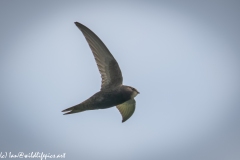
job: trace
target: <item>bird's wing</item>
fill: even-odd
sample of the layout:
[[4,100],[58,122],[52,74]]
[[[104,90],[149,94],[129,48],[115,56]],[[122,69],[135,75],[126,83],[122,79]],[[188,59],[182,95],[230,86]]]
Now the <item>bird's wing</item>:
[[78,22],[75,22],[76,26],[81,30],[87,41],[91,49],[93,54],[99,70],[101,75],[102,80],[101,89],[102,90],[109,88],[114,87],[121,85],[123,80],[121,71],[117,62],[114,58],[110,52],[104,44],[97,35],[90,30],[90,29]]
[[117,105],[117,109],[118,109],[122,116],[122,122],[124,122],[130,118],[133,114],[135,110],[136,101],[133,99],[131,99],[119,105]]

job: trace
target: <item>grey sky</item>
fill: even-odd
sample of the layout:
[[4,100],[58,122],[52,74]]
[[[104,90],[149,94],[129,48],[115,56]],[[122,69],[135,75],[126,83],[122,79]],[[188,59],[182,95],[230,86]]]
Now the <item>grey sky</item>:
[[[240,103],[239,97],[240,93],[240,57],[239,53],[240,31],[240,2],[231,0],[186,1],[118,1],[28,1],[0,1],[0,18],[1,22],[0,39],[0,114],[0,152],[28,153],[33,152],[41,152],[55,154],[66,153],[66,159],[105,160],[135,159],[142,160],[148,159],[155,160],[196,160],[201,159],[238,160],[240,156],[240,129],[239,125]],[[136,97],[137,106],[134,114],[126,123],[121,123],[121,116],[115,107],[104,110],[90,111],[66,116],[62,115],[61,110],[79,103],[89,97],[100,89],[101,79],[91,51],[83,35],[74,24],[75,20],[87,26],[101,38],[118,62],[122,71],[125,84],[135,87],[141,94]]]

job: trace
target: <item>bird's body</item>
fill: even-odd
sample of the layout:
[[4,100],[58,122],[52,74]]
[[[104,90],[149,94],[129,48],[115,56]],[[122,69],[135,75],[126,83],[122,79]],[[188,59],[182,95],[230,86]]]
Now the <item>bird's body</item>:
[[117,62],[104,44],[97,35],[85,26],[75,21],[76,26],[81,30],[87,41],[92,51],[99,70],[102,78],[101,90],[86,100],[79,104],[64,110],[65,114],[70,114],[84,111],[89,110],[104,109],[116,106],[120,112],[123,118],[122,122],[126,121],[127,119],[131,117],[134,112],[135,108],[135,102],[134,98],[139,92],[135,88],[128,86],[122,84],[123,79],[122,74]]
[[96,93],[86,100],[79,104],[74,106],[67,109],[65,111],[72,110],[70,113],[65,113],[68,114],[85,111],[87,110],[104,109],[116,106],[117,105],[121,104],[131,99],[132,93],[128,88],[128,86],[125,86],[123,85],[116,88],[107,90],[100,91]]

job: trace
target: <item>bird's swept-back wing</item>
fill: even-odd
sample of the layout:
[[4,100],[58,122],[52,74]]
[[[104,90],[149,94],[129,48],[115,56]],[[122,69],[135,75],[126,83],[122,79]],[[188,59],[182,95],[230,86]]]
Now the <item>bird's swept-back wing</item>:
[[94,56],[99,70],[101,75],[102,80],[101,89],[102,90],[109,88],[114,87],[121,85],[123,80],[121,71],[117,62],[114,58],[110,52],[104,44],[97,35],[90,30],[90,29],[83,25],[78,22],[75,22],[76,26],[81,30],[87,41],[92,51]]
[[124,122],[130,118],[133,114],[135,110],[136,101],[133,99],[131,99],[119,105],[117,105],[117,109],[118,109],[122,116],[122,122]]

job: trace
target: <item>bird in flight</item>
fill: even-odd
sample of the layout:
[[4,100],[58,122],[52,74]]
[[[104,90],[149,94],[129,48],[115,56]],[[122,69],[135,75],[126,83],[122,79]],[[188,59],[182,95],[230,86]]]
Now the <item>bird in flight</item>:
[[136,103],[135,98],[139,93],[134,87],[128,86],[122,84],[123,80],[121,71],[117,62],[113,56],[105,45],[100,39],[97,35],[88,28],[79,22],[75,22],[75,24],[83,34],[89,45],[91,49],[98,67],[102,80],[101,86],[101,90],[86,100],[81,103],[66,109],[61,112],[67,112],[63,115],[77,113],[89,110],[104,109],[116,106],[122,116],[122,122],[124,122],[130,118],[134,112]]

